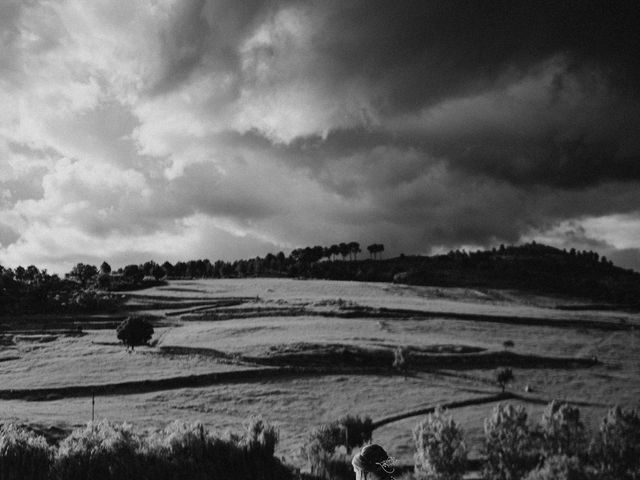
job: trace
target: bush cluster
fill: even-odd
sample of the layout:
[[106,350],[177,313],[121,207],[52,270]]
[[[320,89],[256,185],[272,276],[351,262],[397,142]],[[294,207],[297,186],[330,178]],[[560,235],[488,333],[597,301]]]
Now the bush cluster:
[[[485,420],[485,438],[483,466],[483,477],[488,480],[640,480],[640,418],[634,410],[626,411],[617,407],[610,410],[604,418],[598,431],[589,443],[578,409],[565,403],[554,401],[547,406],[537,424],[530,423],[525,407],[508,404],[500,404],[495,407],[490,417]],[[415,463],[416,477],[432,480],[459,480],[465,472],[466,452],[463,430],[447,415],[437,410],[414,428],[414,438],[416,446]]]
[[294,477],[292,471],[273,456],[278,439],[277,431],[259,418],[252,418],[248,422],[243,433],[218,436],[205,429],[201,424],[187,424],[175,422],[162,430],[147,434],[136,431],[129,425],[118,425],[105,421],[90,423],[84,428],[76,430],[56,447],[49,447],[44,439],[14,425],[0,428],[0,478],[14,480],[171,480],[178,479],[201,480],[216,478],[229,478],[240,480],[286,480]]
[[370,442],[372,437],[373,426],[371,418],[347,415],[333,422],[325,424],[311,430],[303,447],[303,454],[307,460],[312,475],[320,479],[350,478],[353,472],[350,462],[351,458],[350,453],[352,449]]

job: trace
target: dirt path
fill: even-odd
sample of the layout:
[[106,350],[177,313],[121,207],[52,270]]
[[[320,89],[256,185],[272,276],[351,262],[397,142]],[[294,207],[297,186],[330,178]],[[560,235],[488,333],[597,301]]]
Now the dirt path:
[[[403,412],[389,416],[373,422],[372,427],[374,430],[383,426],[412,417],[431,414],[439,407],[448,410],[509,400],[513,400],[542,405],[548,405],[552,400],[539,397],[522,395],[507,391],[491,395],[478,397],[441,404]],[[579,401],[563,400],[561,401],[580,406],[608,407],[611,405]]]

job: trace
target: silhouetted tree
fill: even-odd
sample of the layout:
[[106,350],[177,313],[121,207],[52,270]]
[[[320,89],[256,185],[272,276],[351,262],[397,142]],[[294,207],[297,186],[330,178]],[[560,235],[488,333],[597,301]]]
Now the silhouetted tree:
[[143,279],[144,275],[143,271],[141,270],[139,266],[134,264],[126,265],[123,272],[123,277],[128,280],[135,282],[139,282]]
[[74,278],[80,282],[84,285],[98,275],[98,270],[95,266],[81,263],[77,263],[72,269],[67,276]]
[[135,346],[148,344],[149,341],[153,335],[154,330],[151,324],[141,317],[132,316],[126,319],[118,325],[116,330],[118,339],[122,341],[125,345],[133,351]]
[[111,273],[111,266],[105,261],[104,260],[100,267],[100,273],[107,274],[107,275]]
[[173,266],[170,262],[166,261],[162,264],[162,267],[166,273],[167,276],[173,276]]
[[348,245],[353,260],[357,260],[357,254],[361,252],[360,246],[358,242],[350,242]]
[[156,280],[160,280],[160,279],[165,277],[166,273],[166,272],[163,267],[157,264],[155,264],[151,272],[151,274]]
[[[384,249],[384,245],[382,244],[372,244],[367,247],[368,252],[369,250],[370,257],[375,259],[377,254],[381,253]],[[379,259],[379,254],[378,257]]]
[[346,258],[349,254],[350,249],[348,245],[347,244],[343,242],[338,245],[339,249],[339,252],[342,257],[343,261],[347,259]]

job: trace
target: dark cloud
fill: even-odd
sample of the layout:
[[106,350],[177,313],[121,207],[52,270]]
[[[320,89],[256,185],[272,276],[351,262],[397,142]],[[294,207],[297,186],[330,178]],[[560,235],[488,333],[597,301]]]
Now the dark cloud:
[[612,76],[623,85],[635,88],[639,70],[634,54],[640,49],[640,45],[636,30],[639,15],[636,3],[632,1],[612,2],[578,1],[548,2],[500,1],[496,2],[474,1],[454,3],[443,0],[398,2],[372,1],[330,3],[332,10],[316,38],[319,51],[323,53],[338,78],[345,76],[361,76],[368,82],[383,85],[386,95],[381,100],[390,110],[411,109],[429,102],[490,86],[510,68],[522,69],[559,53],[568,54],[576,65],[605,65]]
[[261,0],[247,0],[240,4],[231,0],[214,1],[208,0],[191,0],[175,4],[170,24],[161,33],[161,47],[164,69],[151,90],[150,94],[159,94],[169,91],[188,79],[195,70],[200,68],[209,73],[225,73],[239,78],[240,70],[239,45],[259,22],[265,18],[278,4]]

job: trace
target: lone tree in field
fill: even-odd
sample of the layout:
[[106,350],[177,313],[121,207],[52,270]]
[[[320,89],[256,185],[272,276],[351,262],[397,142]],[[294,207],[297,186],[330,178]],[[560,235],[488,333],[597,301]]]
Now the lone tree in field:
[[150,323],[142,318],[133,316],[135,317],[129,317],[119,324],[116,330],[118,339],[122,341],[126,346],[128,351],[129,346],[133,352],[135,346],[143,345],[147,345],[152,336],[153,336],[154,330]]
[[506,385],[514,380],[514,376],[511,368],[501,368],[496,371],[495,377],[496,381],[501,388],[503,393],[505,391]]

